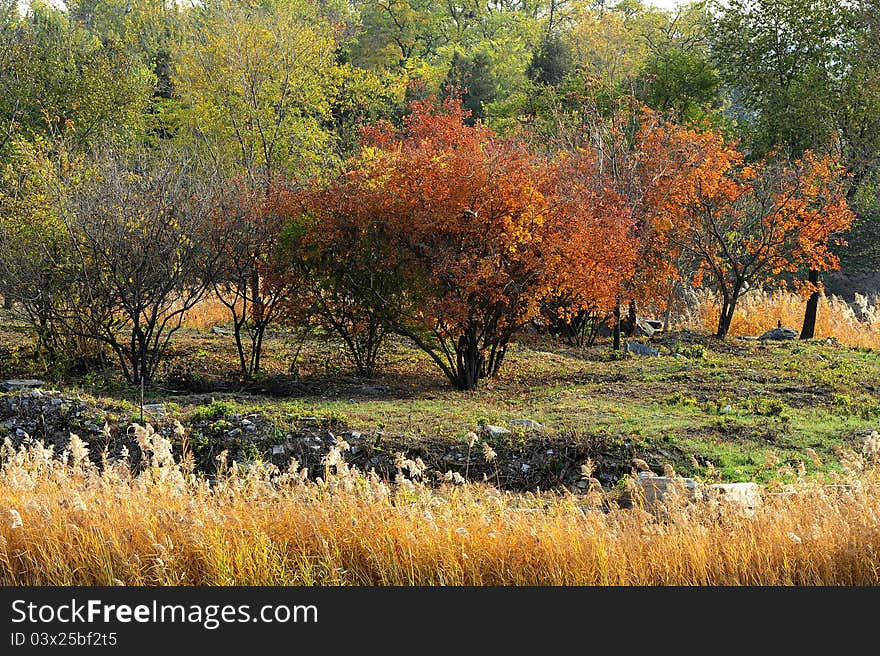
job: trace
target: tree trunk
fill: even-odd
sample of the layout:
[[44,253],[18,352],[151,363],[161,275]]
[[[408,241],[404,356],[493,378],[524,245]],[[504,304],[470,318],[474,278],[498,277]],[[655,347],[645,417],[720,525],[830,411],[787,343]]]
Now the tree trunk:
[[716,336],[720,339],[726,338],[729,332],[732,322],[739,296],[741,295],[743,287],[743,281],[737,281],[729,295],[725,294],[723,298],[722,310],[719,319],[719,324],[718,331]]
[[[820,292],[817,290],[812,293],[807,302],[805,314],[801,332],[800,339],[810,339],[814,338]],[[814,285],[817,285],[819,281],[819,271],[811,269],[809,272],[808,281]]]
[[613,351],[620,351],[620,330],[621,310],[619,302],[615,305],[614,312],[613,343]]
[[454,383],[457,388],[467,391],[476,390],[484,365],[483,359],[479,348],[475,329],[470,328],[459,339],[456,350],[457,364]]
[[636,304],[635,300],[630,299],[628,306],[628,325],[626,333],[629,338],[635,333],[637,317]]
[[728,300],[727,298],[724,298],[722,303],[716,335],[717,338],[722,339],[726,337],[729,330],[732,317],[732,309],[734,306],[733,302]]

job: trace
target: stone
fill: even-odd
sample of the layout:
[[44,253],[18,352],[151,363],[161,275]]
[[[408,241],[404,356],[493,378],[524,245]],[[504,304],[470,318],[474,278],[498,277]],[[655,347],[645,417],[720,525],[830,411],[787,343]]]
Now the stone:
[[279,455],[284,453],[285,451],[285,446],[283,445],[274,445],[272,449],[272,450],[273,455]]
[[672,494],[676,492],[682,494],[689,500],[696,500],[699,484],[694,479],[682,477],[673,477],[657,476],[650,472],[639,472],[636,483],[646,504],[662,503]]
[[797,338],[799,333],[795,329],[783,327],[778,327],[767,331],[757,338],[760,340],[767,340],[778,341],[793,340]]
[[0,390],[5,391],[11,391],[19,389],[28,389],[47,386],[45,382],[37,379],[10,379],[2,381],[0,384]]
[[526,431],[539,431],[544,429],[543,425],[538,422],[528,418],[519,418],[509,422],[510,427],[516,427],[524,429]]
[[510,430],[502,426],[490,425],[486,425],[484,429],[488,437],[496,439],[511,434]]
[[635,326],[632,332],[632,336],[639,337],[651,337],[655,332],[654,327],[647,323],[645,320],[640,319],[636,321]]
[[220,335],[231,335],[232,333],[230,330],[219,326],[214,326],[210,329],[212,333]]
[[659,350],[653,347],[642,344],[638,342],[626,341],[625,344],[625,351],[637,355],[650,357],[659,356]]
[[144,413],[146,413],[156,420],[162,419],[167,415],[165,403],[158,403],[156,404],[145,404],[143,407]]
[[653,319],[644,319],[643,322],[652,328],[655,332],[662,331],[663,327],[663,322],[659,320]]
[[735,504],[749,511],[753,511],[763,503],[761,488],[758,484],[751,482],[743,482],[741,483],[719,483],[709,485],[706,491],[708,498],[723,502]]

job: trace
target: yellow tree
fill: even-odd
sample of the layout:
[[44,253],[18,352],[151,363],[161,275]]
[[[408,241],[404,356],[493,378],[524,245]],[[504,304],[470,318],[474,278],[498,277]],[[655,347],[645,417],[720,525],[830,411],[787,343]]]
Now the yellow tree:
[[278,180],[305,179],[326,163],[332,152],[331,107],[340,82],[334,58],[335,29],[324,21],[317,3],[310,0],[264,0],[258,3],[241,0],[208,0],[190,9],[184,41],[177,60],[175,84],[187,109],[186,122],[196,146],[204,149],[241,191],[243,211],[231,212],[225,222],[221,216],[215,224],[217,242],[225,244],[222,273],[215,282],[215,291],[232,315],[235,337],[245,378],[258,373],[263,336],[289,289],[276,287],[270,282],[280,278],[264,276],[277,238],[277,231],[263,229],[260,206]]

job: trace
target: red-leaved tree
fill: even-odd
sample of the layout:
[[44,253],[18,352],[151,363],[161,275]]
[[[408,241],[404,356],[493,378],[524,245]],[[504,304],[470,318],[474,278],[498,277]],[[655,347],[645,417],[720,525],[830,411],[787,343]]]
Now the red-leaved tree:
[[307,214],[306,230],[327,234],[356,234],[353,224],[360,226],[361,241],[369,240],[381,253],[375,266],[395,272],[396,292],[392,301],[373,290],[362,271],[360,284],[353,280],[369,311],[392,330],[407,337],[424,350],[455,386],[469,391],[499,371],[512,336],[538,313],[541,300],[561,290],[576,290],[585,300],[607,296],[606,277],[620,277],[620,262],[632,263],[628,215],[615,197],[593,184],[589,175],[572,175],[580,163],[536,156],[521,140],[499,138],[483,123],[468,124],[468,114],[455,98],[439,104],[433,99],[413,103],[401,129],[381,125],[365,130],[362,153],[339,178],[323,186],[324,193],[313,194],[296,208],[292,220]]
[[808,151],[802,159],[791,162],[773,158],[750,165],[745,164],[742,154],[715,133],[700,136],[697,146],[699,165],[677,179],[673,189],[658,206],[660,216],[665,216],[669,226],[669,238],[678,247],[695,258],[699,267],[695,285],[705,279],[720,297],[721,309],[716,336],[723,339],[728,333],[739,298],[748,289],[779,282],[781,275],[807,269],[822,271],[837,268],[838,260],[829,248],[841,233],[849,229],[853,216],[846,200],[846,176],[843,167],[831,157],[818,157]]

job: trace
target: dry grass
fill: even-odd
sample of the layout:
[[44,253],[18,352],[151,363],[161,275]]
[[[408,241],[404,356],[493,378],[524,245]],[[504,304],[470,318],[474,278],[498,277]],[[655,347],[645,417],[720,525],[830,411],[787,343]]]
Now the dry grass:
[[[866,297],[856,295],[861,302],[861,321],[852,306],[839,297],[822,295],[820,299],[815,336],[819,338],[835,337],[842,345],[880,349],[880,309]],[[782,325],[800,330],[803,322],[806,301],[802,296],[789,292],[779,291],[772,293],[753,290],[740,299],[729,334],[739,336],[756,336],[775,326],[781,320]],[[684,323],[686,327],[703,332],[712,332],[716,330],[720,307],[716,297],[709,292],[701,292],[695,309]]]
[[222,325],[231,321],[231,313],[229,308],[220,301],[216,294],[212,292],[207,295],[188,311],[184,313],[182,325],[184,327],[196,329],[208,329],[214,326]]
[[149,465],[135,474],[125,459],[98,467],[90,463],[84,446],[77,438],[60,458],[38,444],[16,451],[6,443],[0,480],[0,584],[7,585],[267,585],[503,585],[875,585],[880,583],[880,481],[865,461],[877,455],[870,444],[862,454],[852,454],[853,470],[860,469],[858,485],[833,488],[803,481],[793,493],[769,500],[751,516],[729,505],[670,503],[661,522],[643,509],[601,511],[598,495],[514,495],[483,485],[448,483],[437,489],[421,484],[422,462],[399,459],[400,476],[391,484],[352,469],[343,461],[347,446],[343,441],[329,454],[323,479],[307,480],[294,462],[289,469],[222,467],[218,478],[211,484],[173,461],[167,440],[134,425],[139,444],[150,457]]

